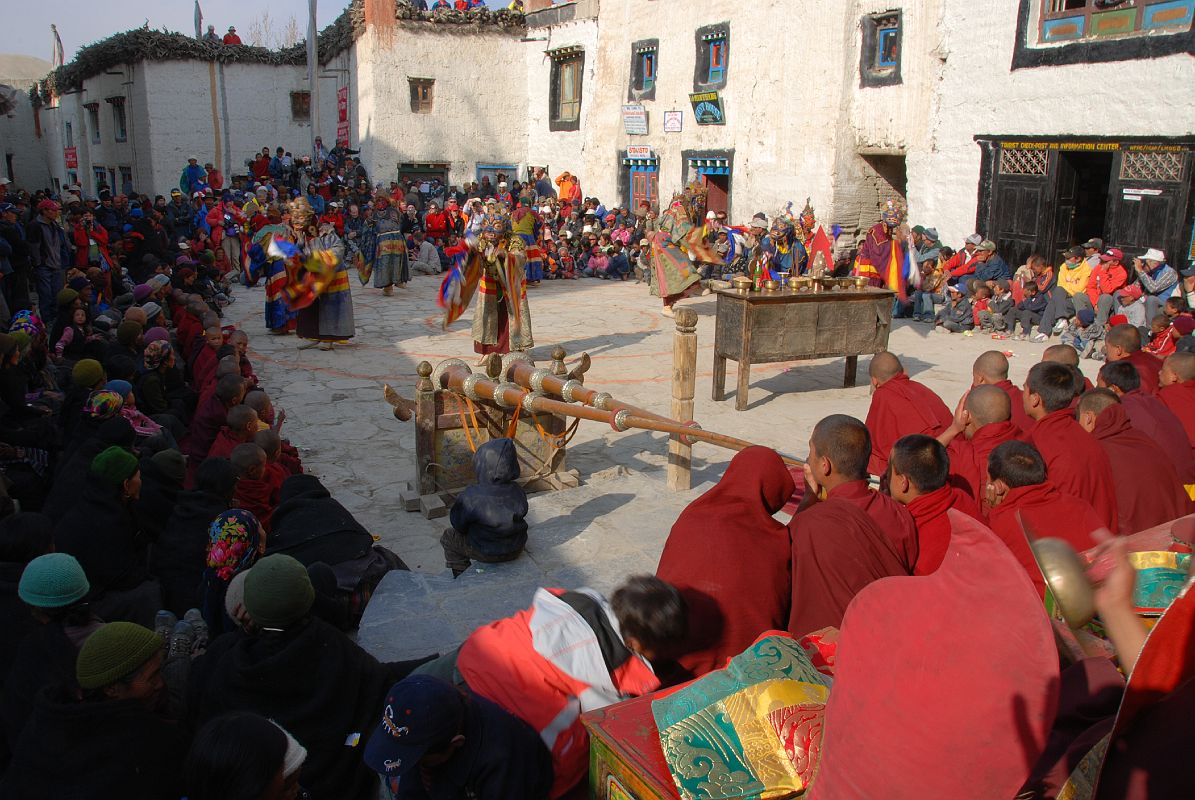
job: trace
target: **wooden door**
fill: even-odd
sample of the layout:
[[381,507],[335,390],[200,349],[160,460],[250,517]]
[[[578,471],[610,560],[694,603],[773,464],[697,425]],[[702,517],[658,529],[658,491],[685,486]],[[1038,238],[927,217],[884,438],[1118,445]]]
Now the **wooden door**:
[[1137,255],[1151,247],[1164,249],[1172,266],[1182,268],[1188,244],[1192,174],[1192,153],[1119,151],[1114,162],[1108,213],[1109,222],[1107,239],[1111,245],[1123,249],[1127,256]]
[[704,175],[707,192],[706,210],[724,213],[728,212],[728,199],[729,177],[725,175]]
[[1053,154],[1056,192],[1055,197],[1051,243],[1051,249],[1055,255],[1070,246],[1076,244],[1075,235],[1075,222],[1077,198],[1078,174],[1073,164],[1066,158],[1065,154],[1055,151]]
[[[1049,237],[1046,200],[1048,185],[1047,179],[1043,176],[1039,178],[1018,177],[1014,179],[1008,178],[996,181],[993,202],[994,228],[986,234],[997,244],[997,251],[1014,269],[1025,262],[1033,252],[1042,252]],[[1050,262],[1055,261],[1053,254],[1043,253]]]

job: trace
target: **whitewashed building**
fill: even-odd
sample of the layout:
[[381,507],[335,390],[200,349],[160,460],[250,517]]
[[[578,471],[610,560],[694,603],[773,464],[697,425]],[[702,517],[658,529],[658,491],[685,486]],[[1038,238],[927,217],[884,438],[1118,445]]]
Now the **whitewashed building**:
[[[376,180],[437,176],[457,185],[500,173],[524,177],[533,165],[580,175],[584,192],[612,203],[662,202],[691,180],[706,182],[712,207],[727,209],[736,221],[810,198],[822,222],[841,224],[845,249],[874,221],[887,198],[906,201],[912,222],[935,226],[949,245],[976,230],[993,239],[1012,263],[1098,234],[1126,248],[1164,247],[1176,262],[1192,250],[1192,175],[1195,170],[1195,0],[813,0],[746,4],[727,0],[582,0],[557,4],[528,0],[524,26],[400,18],[392,30],[365,29],[358,9],[351,42],[320,69],[318,108],[304,110],[306,67],[219,63],[213,60],[141,61],[86,78],[80,89],[39,112],[50,172],[56,180],[123,185],[126,170],[137,188],[161,193],[173,186],[189,153],[238,173],[252,152],[281,144],[299,155],[317,124],[327,143],[334,140],[342,110],[350,140]],[[75,146],[78,166],[69,173],[62,153]]]

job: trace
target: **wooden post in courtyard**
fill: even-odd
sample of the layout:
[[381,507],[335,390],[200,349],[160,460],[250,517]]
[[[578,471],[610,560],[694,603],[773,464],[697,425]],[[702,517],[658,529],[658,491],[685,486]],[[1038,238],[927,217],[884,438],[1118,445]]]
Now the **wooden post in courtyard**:
[[[697,346],[696,326],[698,314],[691,308],[675,307],[675,327],[673,348],[671,417],[683,423],[692,420],[694,411]],[[674,491],[685,491],[691,488],[691,444],[683,442],[679,435],[670,436],[667,475],[667,486]]]
[[436,477],[433,464],[435,449],[436,411],[436,395],[435,388],[430,377],[433,370],[432,365],[425,360],[417,365],[418,380],[416,386],[416,427],[417,453],[421,455],[416,459],[417,475],[417,487],[419,495],[430,495],[436,493]]

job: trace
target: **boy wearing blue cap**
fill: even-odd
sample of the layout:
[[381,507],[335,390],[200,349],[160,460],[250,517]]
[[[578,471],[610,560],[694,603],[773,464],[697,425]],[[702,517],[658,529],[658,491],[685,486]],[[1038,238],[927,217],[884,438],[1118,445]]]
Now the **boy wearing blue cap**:
[[412,675],[392,686],[386,696],[382,720],[370,738],[364,753],[365,764],[382,775],[394,800],[489,798],[518,798],[528,800],[547,798],[553,782],[552,760],[541,739],[530,726],[488,700],[429,675]]

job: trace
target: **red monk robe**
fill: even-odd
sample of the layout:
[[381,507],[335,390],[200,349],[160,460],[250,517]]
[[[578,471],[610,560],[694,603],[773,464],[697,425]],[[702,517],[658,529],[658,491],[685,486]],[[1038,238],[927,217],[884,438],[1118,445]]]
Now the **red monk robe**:
[[1137,370],[1140,376],[1142,390],[1149,395],[1157,394],[1160,383],[1160,372],[1163,364],[1162,360],[1153,355],[1142,350],[1138,350],[1130,354],[1127,359]]
[[233,500],[233,507],[239,508],[252,512],[268,534],[271,530],[272,513],[278,504],[281,481],[276,480],[276,474],[267,470],[262,479],[240,478],[237,482]]
[[1192,445],[1192,455],[1195,456],[1195,379],[1165,386],[1160,388],[1158,396],[1171,412],[1177,417],[1184,428],[1188,438]]
[[889,538],[863,510],[845,500],[831,499],[816,503],[793,517],[788,526],[792,540],[792,600],[787,629],[797,638],[825,627],[840,627],[845,610],[860,589],[880,578],[908,574]]
[[1112,533],[1120,532],[1117,510],[1116,493],[1111,465],[1103,448],[1076,421],[1070,409],[1059,409],[1040,419],[1028,435],[1028,440],[1040,453],[1046,465],[1049,483],[1063,493],[1083,498],[1090,502]]
[[907,507],[915,522],[918,532],[919,554],[913,574],[920,576],[932,574],[940,567],[950,544],[952,533],[950,518],[946,512],[953,509],[966,515],[981,523],[979,508],[967,493],[957,487],[948,484],[940,488],[914,498],[908,503]]
[[1025,412],[1024,406],[1023,389],[1006,379],[994,384],[1009,396],[1011,408],[1011,421],[1019,430],[1028,432],[1036,422]]
[[841,484],[826,492],[827,499],[839,499],[852,503],[864,511],[888,537],[908,574],[912,573],[918,557],[918,541],[916,525],[908,509],[888,495],[872,490],[867,481],[859,480]]
[[1121,395],[1121,402],[1133,428],[1153,440],[1166,454],[1182,482],[1186,484],[1195,482],[1195,463],[1192,459],[1192,445],[1183,424],[1158,396],[1146,393],[1139,388]]
[[878,580],[860,592],[842,621],[833,683],[825,710],[821,756],[808,800],[907,800],[914,798],[985,800],[1007,800],[1017,794],[1046,743],[1057,708],[1058,658],[1050,623],[1022,569],[988,529],[956,512],[949,512],[954,533],[947,559],[931,577]]
[[201,322],[189,313],[184,312],[181,316],[177,317],[176,330],[176,335],[186,363],[190,363],[197,343],[202,343],[204,336],[204,331]]
[[1097,418],[1091,435],[1107,454],[1113,475],[1121,532],[1131,534],[1191,513],[1191,503],[1178,476],[1165,453],[1152,439],[1133,428],[1122,405],[1116,404],[1104,409]]
[[232,432],[227,426],[223,426],[218,433],[206,456],[208,458],[219,458],[230,459],[233,449],[246,441],[241,434]]
[[[988,459],[991,452],[1002,443],[1019,439],[1024,435],[1023,430],[1010,421],[982,425],[969,440],[962,435],[955,437],[948,448],[952,482],[966,490],[984,517],[987,513],[986,502],[986,488],[989,481],[988,468]],[[1023,406],[1018,396],[1018,405]]]
[[685,599],[688,610],[688,633],[677,662],[695,678],[724,666],[728,659],[742,652],[766,630],[783,629],[788,622],[791,597],[790,570],[791,546],[787,527],[772,517],[795,492],[794,481],[777,452],[763,447],[749,447],[735,455],[719,483],[685,508],[669,532],[655,575],[675,586]]
[[198,392],[210,384],[214,384],[218,361],[215,349],[204,343],[196,354],[192,366],[192,378],[191,387]]
[[953,415],[940,398],[926,386],[911,379],[902,371],[875,389],[865,424],[871,435],[873,449],[868,468],[873,475],[881,476],[886,473],[890,451],[895,442],[906,435],[923,434],[935,437],[952,424]]
[[1105,526],[1104,522],[1088,501],[1060,492],[1049,483],[1010,488],[999,504],[989,510],[988,525],[1005,544],[1024,568],[1043,599],[1046,585],[1018,518],[1018,513],[1035,536],[1062,538],[1080,552],[1096,546],[1090,532]]

